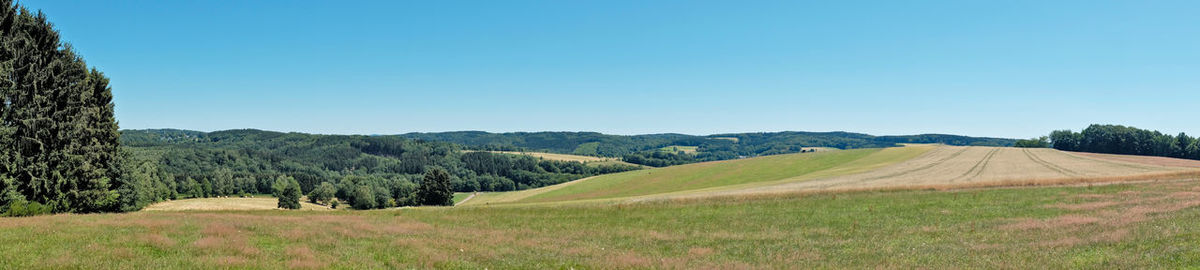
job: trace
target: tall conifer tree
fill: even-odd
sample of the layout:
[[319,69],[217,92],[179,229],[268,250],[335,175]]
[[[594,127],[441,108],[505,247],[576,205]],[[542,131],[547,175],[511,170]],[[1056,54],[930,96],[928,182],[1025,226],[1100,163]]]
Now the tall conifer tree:
[[113,112],[112,96],[107,79],[101,72],[89,68],[69,45],[62,42],[44,14],[27,10],[8,0],[0,0],[0,101],[4,102],[0,114],[0,163],[0,212],[9,204],[26,202],[48,205],[54,212],[92,212],[117,210],[116,180],[118,171],[119,134]]

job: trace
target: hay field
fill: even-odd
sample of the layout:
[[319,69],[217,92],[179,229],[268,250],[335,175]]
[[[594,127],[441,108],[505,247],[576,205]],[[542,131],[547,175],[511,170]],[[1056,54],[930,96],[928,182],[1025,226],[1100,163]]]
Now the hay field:
[[1091,153],[1077,152],[1070,152],[1071,154],[1098,159],[1118,161],[1141,164],[1163,166],[1183,167],[1194,168],[1200,168],[1200,160],[1192,160],[1163,157],[1143,156],[1134,156],[1107,154]]
[[1104,158],[1043,148],[1036,148],[939,146],[925,155],[884,168],[864,173],[831,177],[809,181],[788,183],[727,192],[740,194],[764,192],[788,192],[809,190],[864,189],[914,187],[966,187],[1000,185],[1004,183],[1029,184],[1041,181],[1050,183],[1095,182],[1151,179],[1159,176],[1166,177],[1197,170],[1193,168],[1167,165],[1192,164],[1200,163],[1166,158],[1111,155]]
[[1154,157],[1088,154],[1045,149],[930,145],[909,145],[899,148],[824,152],[808,155],[782,155],[748,159],[692,164],[602,176],[564,185],[512,193],[482,194],[476,204],[557,202],[606,200],[611,201],[698,198],[721,196],[751,196],[759,194],[885,189],[911,189],[934,188],[939,189],[1028,185],[1050,185],[1139,181],[1189,177],[1200,172],[1200,161],[1193,161]]
[[[268,210],[277,209],[277,199],[264,197],[254,198],[243,198],[228,197],[224,198],[207,198],[187,199],[159,202],[146,207],[144,211],[203,211],[226,210]],[[333,210],[328,207],[301,201],[301,210]]]
[[645,166],[624,162],[619,158],[601,157],[553,153],[535,152],[502,151],[501,151],[482,151],[492,153],[530,156],[547,160],[562,161],[581,162],[590,165],[623,165],[645,167]]

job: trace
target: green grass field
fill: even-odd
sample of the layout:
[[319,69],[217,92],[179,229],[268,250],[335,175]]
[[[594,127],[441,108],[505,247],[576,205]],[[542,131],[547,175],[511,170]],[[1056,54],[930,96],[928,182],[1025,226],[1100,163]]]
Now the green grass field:
[[1035,265],[1041,268],[1181,268],[1200,264],[1200,211],[1200,182],[1190,181],[1079,187],[1021,188],[948,191],[903,191],[732,198],[644,203],[606,203],[541,206],[445,207],[371,211],[266,211],[144,212],[121,214],[63,215],[0,219],[0,259],[8,269],[55,268],[367,268],[579,268],[1021,268]]
[[486,204],[502,202],[543,202],[615,198],[650,195],[708,191],[716,189],[743,188],[756,185],[805,180],[860,172],[906,160],[928,151],[931,147],[914,146],[901,148],[855,150],[769,156],[738,160],[698,163],[598,176],[559,187],[554,187],[514,192],[517,194],[483,194],[472,200],[470,204]]
[[456,204],[461,202],[470,196],[473,193],[467,192],[457,192],[453,194],[452,201]]

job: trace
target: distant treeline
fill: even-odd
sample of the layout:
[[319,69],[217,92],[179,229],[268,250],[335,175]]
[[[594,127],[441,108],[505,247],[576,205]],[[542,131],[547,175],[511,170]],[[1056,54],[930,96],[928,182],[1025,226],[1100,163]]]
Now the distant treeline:
[[[657,167],[705,161],[724,160],[767,155],[797,153],[812,147],[828,147],[842,149],[894,147],[902,143],[939,143],[951,145],[995,146],[1011,146],[1015,141],[1010,139],[984,138],[935,134],[904,136],[875,136],[864,134],[841,132],[785,132],[720,134],[705,136],[697,136],[680,134],[622,135],[610,135],[592,132],[536,132],[492,133],[476,131],[435,133],[412,133],[401,135],[409,138],[456,143],[479,150],[532,151],[607,157],[622,157],[626,162]],[[666,146],[693,146],[698,148],[695,154],[663,153],[659,149]]]
[[1052,132],[1049,138],[1054,149],[1069,151],[1115,154],[1156,156],[1193,159],[1200,160],[1200,141],[1183,133],[1176,136],[1153,131],[1118,125],[1092,125],[1080,132],[1075,132],[1068,130],[1061,130]]
[[326,181],[336,186],[340,195],[358,194],[361,185],[372,192],[373,204],[357,204],[381,207],[411,203],[409,196],[428,170],[440,168],[448,172],[453,190],[462,192],[481,191],[510,191],[551,185],[594,175],[639,169],[629,165],[589,165],[579,162],[555,161],[526,156],[462,151],[463,147],[451,143],[422,141],[393,136],[321,135],[253,130],[232,130],[207,133],[181,130],[124,130],[122,142],[143,159],[154,161],[164,174],[173,178],[176,192],[190,196],[226,196],[247,193],[271,193],[278,178],[282,176],[294,178],[306,194]]

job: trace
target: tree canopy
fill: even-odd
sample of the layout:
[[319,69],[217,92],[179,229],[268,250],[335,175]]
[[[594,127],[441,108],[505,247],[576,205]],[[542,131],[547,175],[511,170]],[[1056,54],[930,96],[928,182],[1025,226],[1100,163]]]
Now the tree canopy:
[[1075,132],[1068,130],[1061,130],[1052,132],[1049,137],[1052,147],[1058,150],[1116,154],[1159,156],[1200,160],[1200,140],[1182,133],[1176,136],[1153,131],[1118,125],[1100,125],[1096,124],[1088,127],[1081,132]]

